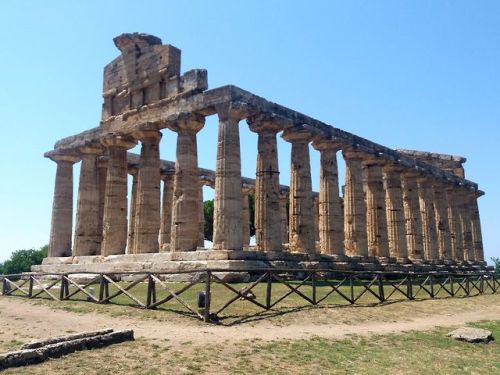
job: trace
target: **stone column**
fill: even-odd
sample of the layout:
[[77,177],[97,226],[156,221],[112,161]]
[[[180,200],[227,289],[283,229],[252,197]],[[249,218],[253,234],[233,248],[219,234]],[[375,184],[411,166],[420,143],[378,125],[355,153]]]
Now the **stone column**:
[[127,249],[128,254],[135,254],[135,242],[136,238],[135,234],[135,230],[137,211],[137,196],[138,174],[138,170],[137,166],[133,166],[128,168],[128,172],[132,177],[132,183],[130,205],[129,221],[128,238]]
[[98,254],[102,254],[101,253],[103,226],[104,207],[105,197],[106,185],[107,171],[107,166],[108,164],[107,157],[99,159],[98,163],[99,185],[99,215],[98,232],[100,235],[100,242],[99,247]]
[[319,196],[317,195],[313,195],[313,218],[314,236],[315,242],[318,249],[320,239],[319,234]]
[[438,260],[438,248],[436,228],[436,223],[434,209],[434,191],[430,180],[426,177],[419,177],[417,180],[418,184],[419,200],[422,223],[423,244],[424,252],[424,256],[426,260],[434,261]]
[[250,219],[249,198],[249,194],[252,190],[243,186],[242,191],[242,233],[243,245],[248,247],[250,240]]
[[366,173],[366,183],[365,187],[366,195],[366,215],[367,237],[368,255],[387,260],[390,255],[396,259],[396,254],[393,253],[389,254],[386,206],[383,179],[382,167],[387,162],[378,159],[366,157],[363,161],[362,165],[364,166]]
[[204,248],[205,246],[205,235],[204,231],[205,223],[204,209],[203,190],[205,183],[203,180],[199,180],[199,188],[198,192],[199,194],[199,198],[198,198],[200,203],[198,213],[199,211],[199,228],[198,247]]
[[289,215],[289,249],[293,252],[303,252],[311,254],[315,253],[315,240],[313,224],[313,202],[309,150],[309,143],[312,138],[312,134],[303,127],[298,126],[284,130],[282,137],[286,140],[292,143],[291,156],[291,172]]
[[109,157],[107,174],[103,222],[103,240],[101,250],[101,254],[104,256],[120,254],[125,254],[127,242],[127,149],[134,147],[136,143],[133,138],[122,135],[111,134],[102,139],[102,143],[109,149]]
[[405,262],[408,260],[408,250],[405,225],[405,218],[403,200],[403,193],[401,177],[402,169],[401,167],[389,164],[384,167],[385,194],[387,219],[387,223],[389,250],[391,256],[397,258],[398,261]]
[[479,212],[477,199],[481,196],[484,195],[484,191],[476,191],[470,194],[471,219],[471,224],[474,254],[474,260],[477,262],[484,262],[484,253],[481,228]]
[[448,217],[451,236],[452,259],[457,262],[463,262],[464,260],[463,235],[462,231],[461,222],[460,207],[458,197],[458,188],[454,186],[448,186],[447,191]]
[[409,258],[413,261],[419,262],[424,259],[423,248],[422,223],[422,217],[420,211],[417,178],[418,172],[407,171],[402,173],[403,191],[403,203],[405,222],[407,248]]
[[437,232],[439,259],[450,262],[452,260],[451,253],[452,252],[451,245],[451,239],[449,223],[447,195],[445,187],[441,182],[435,182],[433,185],[434,189],[435,203],[435,209]]
[[459,207],[460,213],[464,256],[464,260],[470,262],[474,262],[474,254],[472,233],[471,216],[471,209],[469,203],[469,191],[462,188],[458,192]]
[[264,115],[258,115],[247,120],[251,131],[258,133],[258,147],[255,192],[255,215],[256,245],[258,250],[265,251],[282,251],[279,201],[279,178],[278,155],[276,136],[277,132],[282,129],[282,125],[275,121],[272,116]]
[[368,256],[367,238],[366,207],[363,189],[362,166],[362,153],[352,150],[344,150],[343,154],[346,165],[344,203],[344,232],[345,238],[344,243],[346,254],[350,256],[360,256],[364,257]]
[[197,146],[196,133],[201,130],[204,124],[205,120],[204,116],[194,114],[190,114],[184,117],[180,117],[175,123],[168,127],[177,133],[176,162],[173,201],[171,242],[170,249],[173,252],[192,251],[196,250],[199,242],[199,215],[200,207]]
[[242,231],[242,207],[241,190],[242,186],[241,173],[240,145],[239,132],[239,122],[242,117],[241,112],[230,105],[226,105],[217,108],[219,120],[216,172],[214,208],[214,241],[213,246],[214,250],[241,250],[243,246]]
[[168,251],[171,238],[172,212],[173,193],[174,187],[174,172],[169,172],[160,175],[163,182],[162,212],[161,215],[160,240],[160,247],[162,251]]
[[51,227],[49,246],[48,257],[64,257],[71,256],[72,232],[73,208],[73,164],[78,161],[78,157],[71,155],[58,154],[52,152],[45,155],[57,164],[57,168],[55,180],[54,196],[53,201]]
[[319,204],[319,224],[320,250],[322,254],[339,255],[344,255],[344,243],[342,204],[339,194],[338,167],[336,154],[342,147],[332,141],[316,140],[313,144],[314,148],[320,151],[320,181]]
[[281,229],[281,240],[282,244],[288,244],[288,240],[289,236],[288,231],[288,222],[289,224],[288,215],[287,205],[288,201],[288,192],[282,192],[280,195],[280,207]]
[[133,135],[141,141],[141,151],[138,169],[137,185],[136,208],[136,212],[134,226],[134,232],[135,239],[133,243],[133,253],[137,254],[144,253],[152,253],[159,252],[160,207],[160,166],[159,143],[162,135],[160,131],[153,129],[149,130],[141,130]]
[[102,232],[100,232],[100,206],[99,183],[98,159],[102,152],[102,148],[100,145],[96,147],[87,146],[80,149],[82,162],[81,161],[80,173],[75,231],[73,254],[75,256],[86,256],[98,254],[102,240]]

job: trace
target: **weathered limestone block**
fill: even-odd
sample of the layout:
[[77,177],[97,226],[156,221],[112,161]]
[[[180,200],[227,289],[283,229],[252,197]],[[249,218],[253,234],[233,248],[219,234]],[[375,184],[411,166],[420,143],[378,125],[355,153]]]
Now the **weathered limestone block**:
[[258,134],[258,147],[256,177],[255,196],[255,215],[256,245],[259,250],[264,251],[282,251],[279,199],[280,201],[278,155],[276,135],[283,127],[282,123],[271,115],[265,114],[252,117],[247,120],[250,130]]
[[419,200],[422,223],[423,246],[424,250],[424,256],[426,260],[435,261],[439,259],[438,250],[438,246],[436,228],[436,224],[434,208],[434,204],[435,200],[434,195],[434,191],[430,179],[426,177],[419,177],[417,180],[418,186]]
[[102,228],[100,224],[100,205],[99,182],[98,157],[103,153],[103,149],[100,145],[96,147],[87,146],[80,149],[81,159],[80,175],[78,193],[77,210],[73,254],[74,256],[91,255],[97,255],[100,251],[100,247],[102,240]]
[[389,164],[384,167],[385,194],[388,231],[388,237],[389,249],[391,256],[396,258],[401,261],[404,261],[408,259],[408,250],[405,226],[405,220],[403,200],[403,193],[401,177],[402,168],[395,165]]
[[[389,258],[389,249],[386,207],[385,195],[383,183],[383,179],[382,166],[385,165],[385,161],[377,159],[366,157],[362,164],[365,170],[366,180],[365,188],[366,194],[366,210],[367,238],[368,254],[374,257],[385,258]],[[397,254],[391,253],[390,255],[395,258]]]
[[137,214],[137,196],[138,174],[138,169],[136,165],[132,167],[128,167],[128,172],[132,177],[132,183],[130,204],[129,223],[128,236],[127,249],[128,254],[135,254],[135,242],[136,238],[135,233],[135,225]]
[[103,145],[107,147],[109,151],[109,157],[107,173],[104,211],[103,220],[103,240],[101,250],[101,254],[105,256],[116,254],[124,254],[127,242],[127,149],[134,147],[136,143],[133,138],[117,134],[111,134],[103,138]]
[[405,171],[401,175],[403,186],[403,207],[405,219],[406,237],[406,243],[408,247],[408,258],[414,261],[421,261],[424,257],[424,249],[422,241],[422,217],[420,213],[418,194],[418,188],[417,179],[418,173]]
[[241,250],[243,246],[242,229],[241,218],[242,220],[242,207],[241,190],[242,186],[240,149],[239,122],[244,116],[240,108],[234,108],[232,104],[218,107],[217,111],[219,118],[219,127],[217,153],[214,210],[214,235],[213,248],[216,250]]
[[160,241],[161,250],[165,249],[166,245],[170,244],[171,237],[172,215],[173,189],[174,190],[174,173],[165,173],[160,175],[163,182],[162,211],[161,214]]
[[134,231],[135,238],[133,245],[132,253],[153,253],[159,251],[159,240],[158,240],[160,225],[160,164],[159,145],[162,135],[158,130],[150,129],[137,132],[133,135],[141,141],[141,154],[138,167],[136,204],[135,210]]
[[492,332],[488,330],[470,327],[461,327],[449,333],[448,336],[452,338],[457,340],[464,341],[472,343],[487,343],[493,339]]
[[346,254],[350,256],[368,256],[367,237],[366,210],[365,198],[363,190],[362,165],[363,154],[353,150],[344,150],[343,155],[346,165],[345,179],[346,177],[344,199],[344,232],[345,238],[344,243]]
[[451,261],[452,259],[451,255],[452,251],[448,212],[448,199],[445,187],[441,182],[433,183],[435,199],[435,210],[437,229],[439,259],[446,261]]
[[73,164],[79,159],[74,155],[68,155],[53,153],[48,153],[45,155],[58,164],[57,165],[52,213],[51,230],[50,236],[48,257],[60,257],[71,256],[72,233],[73,211]]
[[313,143],[314,148],[320,151],[320,175],[319,210],[319,231],[320,251],[324,254],[329,254],[344,255],[344,248],[343,244],[344,240],[343,225],[342,205],[339,193],[338,168],[336,153],[341,149],[341,145],[331,141],[319,140],[315,140]]
[[315,253],[315,243],[313,211],[313,199],[310,166],[309,147],[309,143],[312,139],[312,134],[304,127],[298,126],[284,130],[282,136],[285,140],[292,143],[291,158],[291,171],[290,196],[289,215],[290,219],[289,226],[289,249],[293,252]]
[[176,161],[173,200],[172,223],[170,249],[172,252],[185,251],[195,251],[199,243],[200,233],[200,219],[199,214],[201,209],[200,204],[200,187],[198,177],[198,168],[197,145],[196,134],[201,130],[204,125],[205,120],[204,116],[193,114],[182,116],[168,128],[178,133],[177,134]]

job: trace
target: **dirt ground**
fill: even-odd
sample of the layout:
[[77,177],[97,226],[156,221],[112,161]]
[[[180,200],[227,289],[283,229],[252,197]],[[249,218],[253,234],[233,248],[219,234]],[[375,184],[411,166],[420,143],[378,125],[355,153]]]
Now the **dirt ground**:
[[310,308],[273,317],[230,326],[221,326],[202,323],[190,318],[176,316],[172,313],[167,313],[166,318],[159,321],[142,317],[143,311],[128,307],[120,307],[127,310],[128,316],[114,316],[106,313],[106,306],[100,306],[100,310],[86,313],[64,311],[60,307],[61,302],[44,303],[13,297],[0,297],[0,351],[11,350],[26,342],[35,339],[103,328],[124,329],[134,329],[136,338],[155,341],[167,338],[172,347],[181,346],[187,342],[194,342],[198,344],[236,343],[247,340],[259,340],[268,341],[286,339],[293,340],[314,337],[340,339],[352,335],[384,334],[411,331],[424,331],[439,327],[450,327],[485,320],[500,320],[500,294],[465,298],[443,299],[419,301],[409,301],[370,307]]

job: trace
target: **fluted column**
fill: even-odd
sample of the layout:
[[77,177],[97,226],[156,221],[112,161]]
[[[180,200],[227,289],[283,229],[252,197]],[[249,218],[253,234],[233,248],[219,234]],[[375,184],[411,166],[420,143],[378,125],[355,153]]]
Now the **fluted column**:
[[451,255],[452,251],[448,212],[448,199],[445,187],[441,182],[433,183],[435,200],[435,209],[437,233],[438,245],[439,259],[446,261],[451,261],[452,259]]
[[79,158],[73,155],[67,155],[52,153],[48,153],[45,155],[58,164],[57,165],[52,211],[51,228],[49,243],[48,257],[62,257],[71,256],[73,210],[73,165]]
[[127,250],[128,254],[135,254],[135,242],[136,238],[135,233],[135,229],[137,213],[137,196],[138,174],[138,170],[137,166],[133,166],[128,168],[128,172],[132,177],[132,182],[130,204],[129,222]]
[[382,167],[385,163],[385,161],[367,157],[362,163],[366,172],[366,214],[367,236],[368,255],[381,258],[388,258],[389,256],[396,257],[396,254],[389,254],[387,223],[386,205],[383,181]]
[[448,186],[447,189],[448,217],[450,230],[452,259],[457,262],[464,262],[463,236],[461,224],[460,204],[459,199],[459,188],[454,186]]
[[199,214],[200,208],[197,145],[196,135],[203,127],[205,120],[204,116],[198,115],[190,114],[184,117],[181,117],[168,128],[177,132],[176,162],[173,199],[172,228],[170,249],[172,252],[187,251],[195,251],[199,242]]
[[103,225],[104,207],[106,186],[107,170],[108,163],[107,158],[100,158],[98,162],[99,186],[99,211],[98,232],[100,235],[100,242],[99,247],[98,254],[101,254],[101,250],[103,237],[102,238],[103,230]]
[[313,219],[314,237],[316,245],[318,248],[320,239],[319,234],[319,196],[314,194],[313,199]]
[[164,173],[160,175],[163,182],[162,209],[161,217],[160,236],[160,247],[162,251],[169,250],[169,246],[171,238],[172,212],[173,193],[174,187],[174,173]]
[[345,178],[344,209],[344,232],[345,238],[344,243],[346,254],[350,256],[368,256],[367,238],[366,207],[363,189],[362,166],[362,153],[351,150],[344,150],[343,154],[346,166]]
[[242,191],[242,233],[243,245],[245,246],[249,245],[250,239],[250,219],[249,198],[249,194],[252,190],[243,186]]
[[134,226],[134,239],[132,252],[136,254],[143,253],[154,253],[159,251],[160,207],[160,165],[159,144],[161,137],[161,132],[157,130],[143,130],[134,134],[135,137],[141,141],[141,151],[138,169],[137,185],[136,208],[136,212]]
[[198,247],[204,248],[205,244],[205,235],[204,231],[205,223],[204,209],[203,190],[205,183],[203,180],[199,180],[199,190],[198,190],[200,206],[198,211],[199,215],[199,230]]
[[96,147],[83,147],[80,149],[81,157],[81,162],[78,192],[77,210],[73,252],[73,256],[82,256],[95,255],[98,253],[102,239],[102,232],[99,232],[100,227],[99,223],[100,219],[99,214],[99,185],[98,158],[102,153],[102,146]]
[[256,171],[255,200],[255,219],[256,241],[257,250],[265,251],[282,251],[279,200],[279,178],[278,155],[276,135],[282,128],[279,122],[274,120],[273,116],[265,114],[250,118],[247,120],[250,130],[258,134],[258,149]]
[[289,192],[283,192],[281,193],[280,194],[280,208],[281,230],[281,240],[282,244],[287,244],[289,240],[288,239],[288,222],[289,224],[288,217],[288,210],[287,208]]
[[344,255],[344,248],[343,244],[344,240],[342,209],[341,200],[339,194],[338,167],[336,154],[341,148],[341,146],[331,141],[321,140],[315,140],[313,143],[314,148],[320,151],[320,175],[319,210],[319,233],[320,249],[321,253],[326,254]]
[[313,201],[311,177],[310,167],[309,144],[312,137],[311,133],[304,128],[298,127],[289,128],[284,131],[282,137],[287,141],[292,143],[291,156],[291,180],[290,184],[289,225],[289,247],[290,251],[298,252],[315,253],[315,240],[313,224]]
[[403,199],[403,193],[401,177],[402,168],[396,165],[388,164],[383,169],[384,174],[386,207],[387,219],[387,226],[389,250],[392,257],[394,257],[403,262],[408,260],[408,249],[406,235]]
[[103,241],[100,253],[104,256],[119,254],[125,254],[127,242],[127,149],[134,147],[136,142],[130,137],[114,134],[110,134],[101,141],[109,149],[109,156],[106,183],[105,202],[103,220]]
[[469,191],[462,188],[458,192],[458,197],[461,225],[463,245],[464,260],[470,262],[474,262],[474,253],[472,233],[471,216],[471,209],[469,203]]
[[240,110],[234,108],[230,105],[217,107],[219,121],[216,172],[214,207],[214,239],[213,248],[216,250],[241,250],[243,246],[242,229],[242,207],[241,190],[242,186],[241,173],[239,122],[242,117]]
[[426,260],[434,261],[438,260],[438,248],[436,228],[436,223],[434,209],[434,191],[430,180],[426,177],[421,177],[417,179],[418,184],[420,211],[421,212],[424,255]]
[[477,262],[484,262],[484,253],[481,228],[479,212],[477,199],[485,193],[481,191],[471,192],[470,198],[471,216],[471,224],[474,254],[474,260]]
[[422,217],[420,211],[417,179],[418,173],[409,171],[402,173],[403,191],[403,204],[405,223],[406,240],[407,244],[408,256],[412,261],[420,261],[424,259],[423,248],[422,223]]

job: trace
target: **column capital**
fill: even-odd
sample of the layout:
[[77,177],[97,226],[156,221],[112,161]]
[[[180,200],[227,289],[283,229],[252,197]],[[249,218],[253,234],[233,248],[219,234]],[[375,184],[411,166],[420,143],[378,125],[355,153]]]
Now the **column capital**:
[[161,171],[161,172],[160,176],[161,180],[165,181],[169,181],[173,180],[173,179],[175,175],[175,171],[173,170],[171,171]]
[[362,165],[366,167],[375,166],[384,167],[385,171],[388,161],[377,156],[366,154],[365,155],[367,156],[364,157],[362,161]]
[[383,167],[384,172],[391,172],[402,173],[407,170],[407,168],[403,166],[394,163],[388,162]]
[[87,145],[79,148],[80,153],[84,155],[89,155],[102,156],[105,150],[103,146],[101,145]]
[[205,123],[205,116],[195,113],[180,113],[176,120],[168,123],[167,128],[175,132],[180,133],[196,133],[200,131],[203,127]]
[[156,129],[140,129],[136,131],[135,130],[132,135],[135,140],[143,142],[146,141],[159,141],[162,137],[162,132]]
[[67,162],[74,163],[78,162],[81,159],[75,154],[73,154],[65,152],[55,150],[44,153],[44,157],[48,158],[53,161],[57,163],[63,161]]
[[331,150],[335,152],[341,150],[346,147],[345,144],[340,143],[334,140],[321,138],[322,137],[315,137],[312,143],[312,145],[317,151]]
[[130,149],[136,146],[137,142],[134,138],[128,135],[115,133],[108,133],[101,139],[101,143],[105,146],[109,148],[117,148]]
[[292,122],[291,120],[281,116],[274,113],[259,113],[261,114],[250,116],[252,117],[247,118],[247,124],[249,125],[249,129],[253,132],[260,133],[268,133],[275,134],[285,128],[292,126]]
[[137,176],[139,169],[137,165],[133,165],[135,166],[129,166],[127,169],[128,174],[132,175],[133,176]]
[[420,175],[421,177],[421,172],[418,171],[413,169],[405,169],[401,171],[401,173],[404,177],[409,178],[418,178]]
[[342,153],[344,160],[357,160],[362,161],[366,158],[367,154],[361,151],[351,148],[343,148]]
[[313,140],[314,134],[311,130],[307,125],[303,124],[304,125],[298,125],[284,129],[282,134],[282,138],[288,142],[294,143],[297,142],[306,142],[308,143]]
[[227,103],[222,103],[215,106],[215,108],[219,118],[219,120],[224,121],[231,119],[237,121],[241,120],[248,116],[248,107],[247,103],[241,102],[225,102]]

